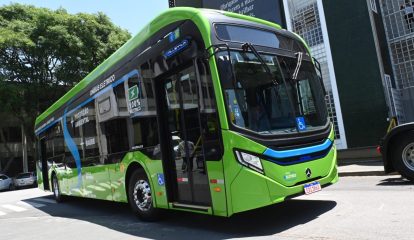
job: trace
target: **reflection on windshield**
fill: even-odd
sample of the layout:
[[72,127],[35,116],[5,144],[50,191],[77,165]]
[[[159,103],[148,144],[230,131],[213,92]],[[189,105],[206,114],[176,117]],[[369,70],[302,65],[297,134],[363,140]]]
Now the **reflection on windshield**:
[[[305,130],[311,130],[325,125],[327,120],[327,113],[324,101],[324,95],[316,74],[312,63],[303,61],[299,70],[295,72],[297,65],[297,58],[279,57],[271,55],[260,55],[272,72],[272,77],[267,73],[264,67],[253,53],[249,52],[235,51],[230,52],[231,62],[230,64],[228,53],[223,52],[218,55],[218,62],[222,84],[225,93],[226,103],[230,117],[231,122],[236,126],[262,134],[288,133],[297,131],[297,117],[303,117],[307,126]],[[296,80],[292,79],[294,71],[297,76]],[[235,78],[231,76],[233,67]]]

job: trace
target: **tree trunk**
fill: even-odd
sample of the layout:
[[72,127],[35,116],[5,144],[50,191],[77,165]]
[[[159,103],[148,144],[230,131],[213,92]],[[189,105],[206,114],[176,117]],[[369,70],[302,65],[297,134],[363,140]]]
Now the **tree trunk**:
[[9,153],[9,157],[10,156],[6,162],[5,166],[4,167],[1,172],[4,173],[6,173],[8,170],[13,161],[16,156],[16,153],[12,151],[6,141],[3,130],[4,129],[0,128],[0,140],[3,144],[3,145],[8,153]]

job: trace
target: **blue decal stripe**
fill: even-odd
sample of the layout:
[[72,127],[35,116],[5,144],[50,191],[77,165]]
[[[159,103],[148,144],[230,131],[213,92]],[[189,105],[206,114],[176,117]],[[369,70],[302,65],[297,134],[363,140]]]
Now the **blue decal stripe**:
[[268,148],[264,151],[263,155],[273,158],[286,158],[299,156],[321,151],[325,150],[331,146],[332,145],[332,141],[328,138],[325,142],[319,145],[312,146],[298,149],[287,150],[283,151],[278,151]]
[[67,113],[67,109],[66,107],[63,117],[63,129],[64,139],[67,146],[75,160],[76,165],[77,169],[78,184],[77,186],[80,190],[80,188],[82,185],[82,174],[81,169],[82,171],[81,165],[81,161],[78,149],[76,145],[67,128],[67,116],[66,118]]

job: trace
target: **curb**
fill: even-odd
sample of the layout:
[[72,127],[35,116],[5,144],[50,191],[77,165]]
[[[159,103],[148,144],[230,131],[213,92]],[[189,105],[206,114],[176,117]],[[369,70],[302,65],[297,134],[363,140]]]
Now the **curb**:
[[359,172],[340,172],[337,174],[341,177],[359,176],[383,176],[388,175],[390,174],[385,174],[384,171],[363,171]]
[[383,164],[383,160],[382,159],[374,158],[363,159],[359,158],[355,158],[351,159],[338,159],[337,164],[338,162],[338,166],[343,166],[355,164],[366,163],[377,163],[381,165]]
[[340,172],[337,174],[341,177],[345,177],[362,176],[387,176],[400,175],[399,173],[395,172],[396,173],[391,173],[387,174],[383,171],[362,171],[358,172]]

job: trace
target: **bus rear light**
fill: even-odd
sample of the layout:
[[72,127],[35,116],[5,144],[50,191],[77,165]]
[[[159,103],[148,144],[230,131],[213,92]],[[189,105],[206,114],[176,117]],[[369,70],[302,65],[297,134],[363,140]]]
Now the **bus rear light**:
[[247,153],[236,151],[236,157],[239,162],[240,163],[245,166],[249,168],[258,172],[263,173],[263,169],[260,158],[258,157]]

